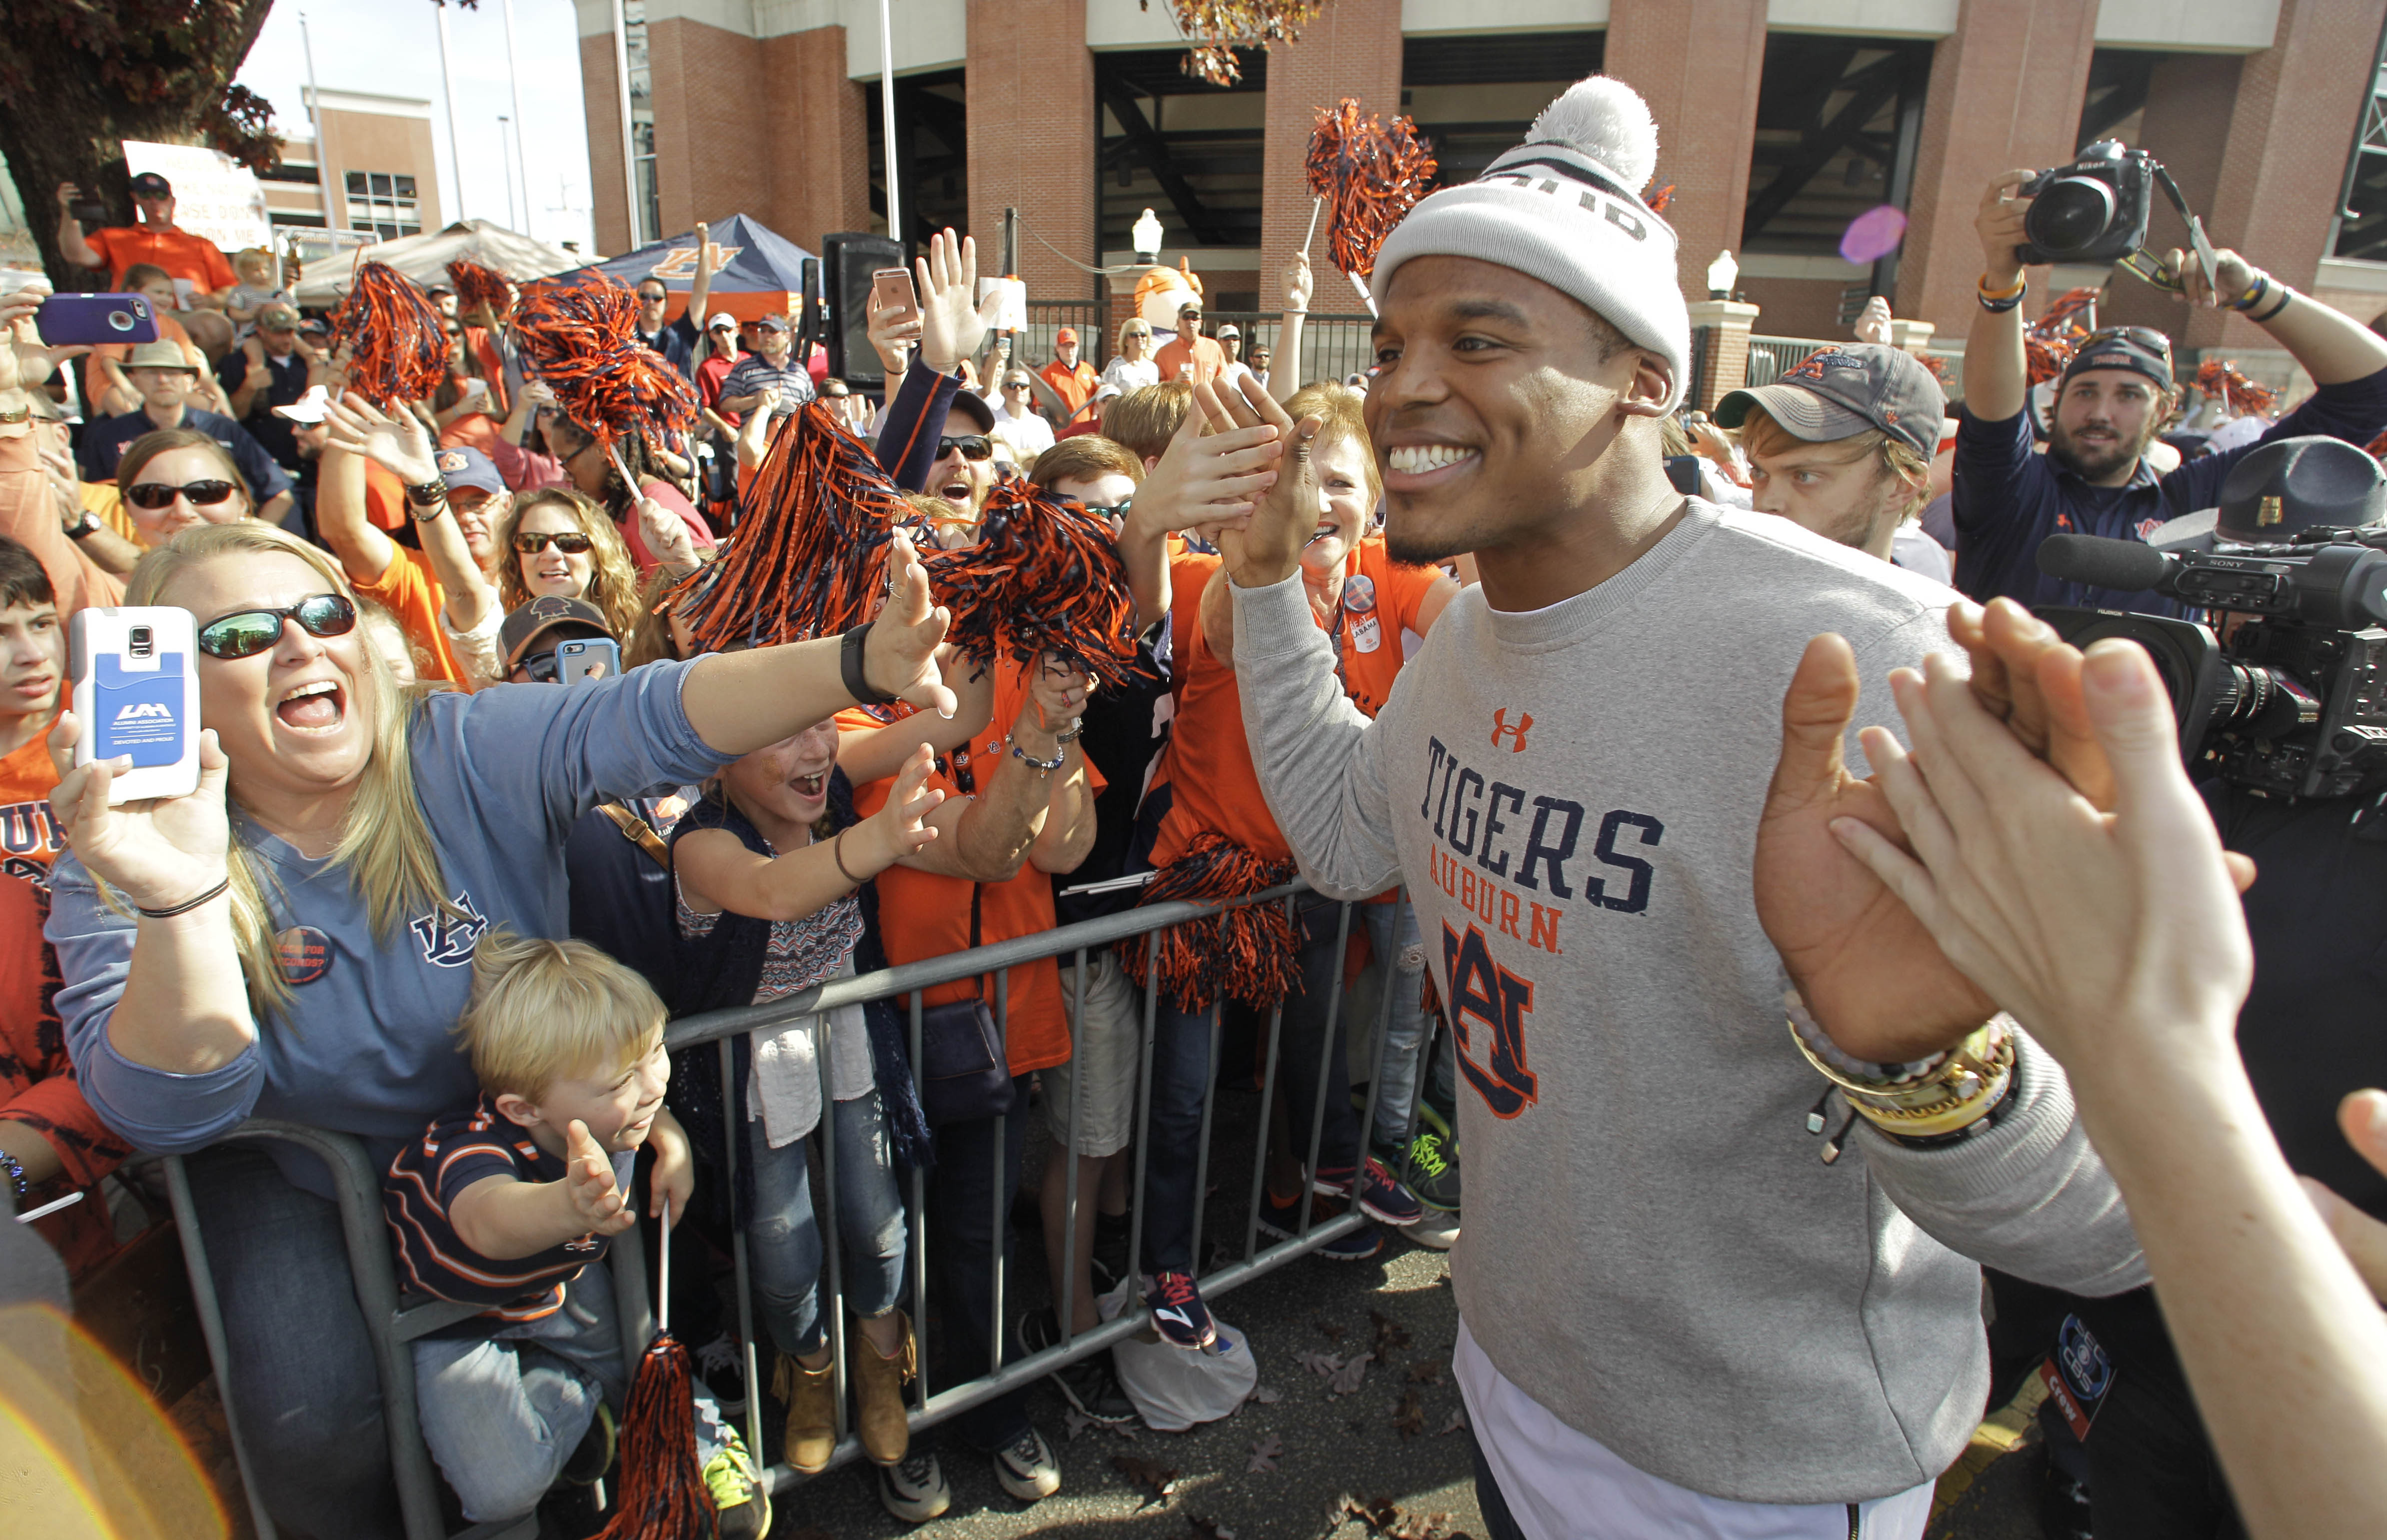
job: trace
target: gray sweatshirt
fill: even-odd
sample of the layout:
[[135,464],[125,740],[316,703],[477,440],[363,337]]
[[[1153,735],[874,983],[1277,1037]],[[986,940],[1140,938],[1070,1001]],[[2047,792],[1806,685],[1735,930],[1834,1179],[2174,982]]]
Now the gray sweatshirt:
[[1787,980],[1754,912],[1753,831],[1779,746],[1779,701],[1806,642],[1825,630],[1850,640],[1866,683],[1856,726],[1897,723],[1885,675],[1951,646],[1940,615],[1951,591],[1774,518],[1695,502],[1676,527],[1630,568],[1591,590],[1537,612],[1495,613],[1474,587],[1452,602],[1372,723],[1345,700],[1298,581],[1233,592],[1244,718],[1266,798],[1311,883],[1338,896],[1363,897],[1406,877],[1459,1047],[1468,1203],[1454,1277],[1467,1327],[1500,1373],[1563,1420],[1655,1476],[1719,1497],[1770,1503],[1848,1502],[1889,1495],[1936,1477],[1965,1445],[1988,1389],[1977,1258],[2027,1278],[2093,1295],[2138,1286],[2147,1276],[2117,1192],[2079,1130],[2061,1067],[2025,1041],[2017,1105],[1991,1133],[1949,1149],[1904,1149],[1863,1129],[1837,1165],[1824,1165],[1804,1117],[1826,1087],[1791,1043],[1779,999]]

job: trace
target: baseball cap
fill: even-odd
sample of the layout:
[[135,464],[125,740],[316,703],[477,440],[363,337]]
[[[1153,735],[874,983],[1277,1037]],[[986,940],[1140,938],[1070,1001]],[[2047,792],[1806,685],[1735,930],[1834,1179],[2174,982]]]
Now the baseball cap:
[[436,459],[437,470],[451,490],[461,487],[477,489],[494,496],[504,493],[507,488],[493,461],[483,452],[467,445],[441,448]]
[[1076,345],[1079,341],[1079,336],[1075,328],[1064,326],[1057,331],[1055,336],[1055,345]]
[[2222,485],[2217,507],[2165,523],[2148,540],[2149,545],[2170,551],[2207,551],[2219,545],[2283,545],[2305,529],[2358,527],[2387,522],[2387,471],[2358,447],[2323,435],[2266,441],[2248,451],[2230,469]]
[[261,330],[296,330],[300,324],[299,315],[295,309],[285,304],[272,303],[259,308],[255,323]]
[[1221,323],[1217,333],[1218,339],[1235,338],[1240,339],[1241,334],[1239,328],[1231,322]]
[[165,197],[172,196],[171,186],[165,177],[158,173],[151,171],[141,173],[132,178],[130,190],[134,197]]
[[587,627],[600,636],[612,636],[603,612],[584,600],[546,594],[508,613],[499,626],[499,647],[509,674],[528,654],[534,643],[551,631],[568,625]]
[[994,426],[992,409],[984,398],[970,390],[960,390],[954,395],[948,416],[967,416],[976,425],[976,432],[982,434],[991,433]]
[[1807,442],[1832,442],[1876,428],[1907,444],[1927,459],[1937,452],[1946,398],[1934,375],[1912,355],[1888,345],[1858,343],[1829,347],[1817,350],[1770,385],[1729,392],[1717,404],[1712,416],[1720,427],[1740,428],[1751,408],[1761,408],[1792,435]]
[[296,402],[272,408],[272,412],[289,421],[310,424],[319,423],[325,419],[328,402],[327,388],[321,384],[310,387]]
[[737,318],[726,311],[714,311],[708,319],[705,324],[707,330],[728,330],[734,332],[739,327]]
[[307,317],[302,322],[300,327],[302,335],[311,337],[324,337],[329,335],[329,324],[322,317]]
[[135,345],[122,365],[128,369],[152,368],[176,370],[196,373],[196,370],[189,361],[179,344],[163,339]]
[[2099,331],[2084,341],[2065,367],[2061,379],[2064,384],[2078,374],[2093,370],[2118,369],[2141,373],[2167,393],[2174,385],[2168,340],[2150,328],[2132,326]]
[[786,331],[789,329],[789,319],[786,314],[779,312],[767,312],[756,318],[754,324],[779,331]]
[[1104,383],[1098,386],[1091,399],[1100,401],[1118,398],[1122,393],[1115,384]]

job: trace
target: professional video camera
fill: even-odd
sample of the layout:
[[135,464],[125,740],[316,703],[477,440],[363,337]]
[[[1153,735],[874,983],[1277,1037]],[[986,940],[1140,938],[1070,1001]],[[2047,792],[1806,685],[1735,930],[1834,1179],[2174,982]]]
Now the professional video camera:
[[2116,139],[2092,143],[2069,165],[2045,170],[2021,186],[2018,195],[2035,200],[2025,215],[2026,242],[2014,249],[2023,265],[2116,262],[2145,281],[2172,290],[2181,287],[2177,274],[2167,272],[2154,255],[2144,249],[2153,189],[2159,185],[2188,228],[2193,249],[2210,282],[2215,269],[2214,254],[2201,224],[2166,169],[2148,151],[2128,149]]

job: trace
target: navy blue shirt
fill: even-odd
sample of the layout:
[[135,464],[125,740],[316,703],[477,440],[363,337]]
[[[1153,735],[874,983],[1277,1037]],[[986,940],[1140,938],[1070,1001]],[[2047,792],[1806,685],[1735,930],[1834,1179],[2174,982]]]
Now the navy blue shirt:
[[[257,439],[237,423],[222,415],[184,407],[181,427],[205,434],[228,450],[242,473],[254,506],[259,507],[292,487],[290,480]],[[137,439],[158,429],[143,410],[118,416],[86,423],[76,454],[82,481],[95,484],[115,482],[124,451]]]
[[[278,464],[294,469],[301,465],[292,422],[274,413],[272,408],[296,404],[307,392],[309,366],[306,359],[294,350],[287,358],[276,359],[267,352],[264,361],[270,377],[255,395],[247,414],[240,423]],[[251,366],[245,349],[234,348],[218,367],[217,375],[227,396],[235,395],[246,382]]]
[[[2002,421],[1984,421],[1966,411],[1960,420],[1953,459],[1953,510],[1958,540],[1953,586],[1980,603],[2002,595],[2025,603],[2100,607],[2173,616],[2189,616],[2191,609],[2149,591],[2128,593],[2059,581],[2040,574],[2034,560],[2040,542],[2053,534],[2071,533],[2141,541],[2173,518],[2217,505],[2223,481],[2253,445],[2184,463],[2167,476],[2153,478],[2142,463],[2128,486],[2094,487],[2049,455],[2035,454],[2027,410]],[[2324,434],[2363,446],[2387,425],[2387,369],[2362,379],[2323,386],[2257,441]]]
[[650,349],[662,354],[672,366],[685,376],[692,375],[691,345],[684,322],[670,322],[654,333],[637,332],[639,341]]

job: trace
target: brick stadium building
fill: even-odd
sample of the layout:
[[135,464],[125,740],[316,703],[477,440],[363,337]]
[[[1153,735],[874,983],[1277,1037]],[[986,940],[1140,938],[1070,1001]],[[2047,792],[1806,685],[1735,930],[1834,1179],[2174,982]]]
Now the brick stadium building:
[[[1446,180],[1474,175],[1566,83],[1598,69],[1634,83],[1661,126],[1659,183],[1672,183],[1686,293],[1705,295],[1709,262],[1730,249],[1762,335],[1844,337],[1843,311],[1876,291],[1950,346],[1962,340],[1979,260],[1972,220],[1983,184],[2002,168],[2058,164],[2086,142],[2113,134],[2164,159],[2217,240],[2362,319],[2387,309],[2387,91],[2380,6],[2356,0],[1331,0],[1297,46],[1243,54],[1243,80],[1227,89],[1194,80],[1163,0],[893,0],[897,174],[909,239],[948,223],[989,240],[1008,206],[1022,215],[1017,266],[1034,299],[1121,311],[1086,268],[1132,262],[1129,227],[1147,206],[1164,221],[1164,261],[1190,257],[1214,315],[1273,309],[1278,272],[1309,220],[1301,166],[1313,109],[1351,95],[1371,110],[1408,112],[1437,145]],[[811,248],[830,230],[884,231],[876,0],[576,0],[599,244],[613,251],[741,210]],[[2100,319],[2163,324],[2189,349],[2217,348],[2255,366],[2268,339],[2239,319],[2184,313],[2123,277]],[[1866,267],[1842,260],[1838,241],[1851,217],[1886,203],[1911,216],[1902,250]],[[1724,346],[1708,348],[1707,391],[1739,372],[1744,306],[1700,307]],[[638,196],[625,189],[615,15],[629,64]],[[2179,221],[2159,203],[2150,244],[2181,242]],[[1324,271],[1317,309],[1358,308]],[[2039,297],[2104,271],[2040,274]]]

